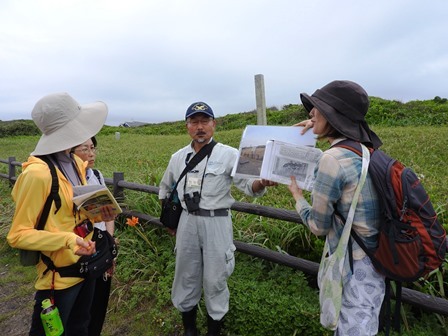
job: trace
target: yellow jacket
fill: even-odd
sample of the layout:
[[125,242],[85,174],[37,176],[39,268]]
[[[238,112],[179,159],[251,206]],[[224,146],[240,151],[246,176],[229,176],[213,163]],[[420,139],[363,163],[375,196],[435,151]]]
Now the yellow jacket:
[[[59,184],[59,193],[61,200],[61,209],[54,215],[56,209],[53,201],[44,230],[35,230],[40,213],[49,194],[52,183],[51,173],[46,163],[33,155],[22,166],[22,172],[17,179],[11,194],[16,206],[11,228],[7,236],[7,240],[11,247],[23,249],[38,250],[49,256],[57,267],[70,265],[76,262],[80,257],[74,254],[79,247],[76,243],[77,236],[73,230],[76,225],[86,218],[81,215],[74,215],[72,198],[73,194],[72,185],[56,167]],[[36,267],[39,274],[34,287],[38,290],[51,289],[52,271],[43,274],[47,267],[41,260]],[[83,279],[68,277],[62,278],[55,272],[55,290],[68,288],[84,280]],[[78,170],[83,184],[86,184],[85,177],[85,165],[79,158],[75,156]],[[91,235],[85,238],[90,239]]]

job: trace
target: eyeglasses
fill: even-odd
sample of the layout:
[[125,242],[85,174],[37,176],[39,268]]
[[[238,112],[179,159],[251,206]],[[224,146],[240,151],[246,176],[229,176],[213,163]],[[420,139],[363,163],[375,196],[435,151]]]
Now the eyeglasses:
[[203,126],[205,126],[210,123],[213,119],[211,118],[207,118],[209,119],[198,119],[188,120],[187,123],[192,126],[198,126],[200,123]]
[[78,151],[84,154],[89,154],[87,153],[91,152],[95,154],[99,151],[98,150],[96,147],[90,147],[92,148],[86,147],[82,147],[84,148],[78,148],[74,150],[77,151]]

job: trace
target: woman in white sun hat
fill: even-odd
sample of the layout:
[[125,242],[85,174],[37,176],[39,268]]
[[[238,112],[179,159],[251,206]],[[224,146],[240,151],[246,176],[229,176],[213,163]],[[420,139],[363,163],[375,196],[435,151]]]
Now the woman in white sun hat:
[[[8,243],[15,248],[41,251],[58,267],[74,264],[83,255],[92,255],[95,251],[95,243],[88,239],[80,236],[74,232],[75,226],[86,218],[74,212],[73,205],[73,186],[86,184],[85,164],[77,157],[70,154],[70,149],[84,142],[100,131],[107,117],[108,109],[104,102],[96,102],[82,106],[66,93],[55,93],[43,97],[36,103],[32,112],[32,119],[43,134],[27,161],[22,166],[22,172],[18,177],[12,192],[12,196],[16,206],[12,225],[7,236]],[[93,296],[94,280],[74,277],[61,277],[58,272],[48,271],[41,258],[36,267],[38,275],[35,284],[36,289],[34,310],[29,335],[45,335],[40,316],[42,309],[41,304],[44,299],[52,298],[59,311],[66,335],[87,335],[90,308]],[[53,182],[49,167],[40,157],[48,157],[56,168],[61,204],[57,212],[56,202],[52,202],[48,218],[43,230],[34,229],[49,194]],[[102,210],[102,220],[107,221],[115,219],[109,208]]]

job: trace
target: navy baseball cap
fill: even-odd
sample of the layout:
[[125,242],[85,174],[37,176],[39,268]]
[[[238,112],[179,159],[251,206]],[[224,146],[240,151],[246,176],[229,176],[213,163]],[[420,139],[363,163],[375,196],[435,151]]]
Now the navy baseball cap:
[[214,119],[214,115],[213,111],[209,105],[203,102],[195,102],[189,106],[186,112],[185,119],[187,119],[198,113],[202,113]]

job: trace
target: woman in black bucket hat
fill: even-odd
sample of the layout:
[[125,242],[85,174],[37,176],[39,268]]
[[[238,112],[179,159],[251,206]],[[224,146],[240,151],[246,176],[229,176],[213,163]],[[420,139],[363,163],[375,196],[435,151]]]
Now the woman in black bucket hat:
[[[365,90],[359,84],[346,80],[336,80],[315,91],[310,97],[306,92],[300,95],[303,105],[312,118],[297,125],[305,126],[304,131],[311,128],[319,139],[327,139],[332,147],[323,153],[315,173],[315,182],[311,193],[312,205],[307,202],[293,177],[289,188],[296,202],[296,209],[305,225],[317,236],[325,236],[331,254],[335,252],[342,234],[344,225],[354,198],[355,191],[361,178],[362,158],[348,149],[333,146],[345,139],[350,139],[372,148],[379,148],[382,143],[378,136],[371,130],[365,120],[369,105],[369,99]],[[343,266],[343,284],[340,315],[336,315],[337,322],[329,328],[335,331],[335,335],[376,335],[378,331],[380,309],[384,296],[384,278],[374,268],[369,258],[354,240],[348,241],[352,243],[352,262],[346,257]],[[374,188],[368,172],[361,190],[354,213],[352,228],[370,249],[376,246],[378,229],[380,224],[380,206],[378,196]],[[321,312],[321,321],[324,326],[325,313],[325,307]],[[320,288],[321,294],[327,288]]]
[[[351,81],[345,80],[338,80],[332,82],[317,90],[310,96],[304,92],[300,94],[301,101],[306,110],[311,114],[314,107],[318,110],[335,130],[345,137],[362,143],[369,147],[378,148],[383,144],[378,136],[371,130],[365,120],[365,116],[368,112],[369,100],[367,93],[361,86]],[[311,123],[311,128],[314,121],[310,119]]]

